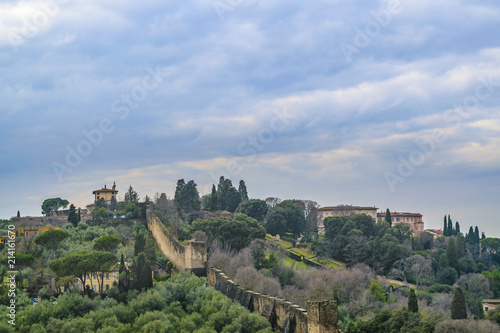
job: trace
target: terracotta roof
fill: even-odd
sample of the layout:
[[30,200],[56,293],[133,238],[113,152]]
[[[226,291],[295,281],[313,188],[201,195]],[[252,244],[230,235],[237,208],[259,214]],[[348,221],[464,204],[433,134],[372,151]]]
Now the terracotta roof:
[[[422,217],[423,215],[419,213],[400,212],[391,212],[391,217]],[[385,217],[386,212],[379,212],[378,214],[377,212],[377,217]]]
[[97,192],[113,192],[118,193],[118,190],[106,189],[108,188],[101,188],[103,189],[93,191],[93,195],[94,194]]
[[438,235],[442,235],[443,233],[443,231],[439,229],[427,229],[423,231],[435,233]]
[[346,205],[344,206],[330,206],[324,207],[317,209],[320,211],[339,210],[376,210],[379,208],[373,207],[368,207],[358,206]]

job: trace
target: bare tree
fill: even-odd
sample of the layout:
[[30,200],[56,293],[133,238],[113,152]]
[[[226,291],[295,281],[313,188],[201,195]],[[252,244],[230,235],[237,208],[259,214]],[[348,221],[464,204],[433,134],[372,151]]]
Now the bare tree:
[[430,259],[426,259],[420,255],[414,255],[407,258],[396,261],[393,266],[389,275],[395,278],[405,282],[406,285],[408,285],[407,275],[412,274],[415,278],[416,289],[419,290],[419,283],[421,279],[427,277],[432,274],[432,263]]
[[277,205],[283,201],[279,198],[275,197],[269,197],[265,199],[265,200],[268,206],[271,208],[275,207]]
[[336,206],[335,211],[337,216],[345,216],[349,217],[355,215],[353,210],[352,205],[345,205],[341,204]]

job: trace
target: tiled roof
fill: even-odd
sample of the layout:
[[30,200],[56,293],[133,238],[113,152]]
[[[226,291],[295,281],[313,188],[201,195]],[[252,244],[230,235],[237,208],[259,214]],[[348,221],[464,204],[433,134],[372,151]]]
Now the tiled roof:
[[317,209],[320,211],[341,210],[375,210],[379,209],[375,207],[371,207],[355,206],[347,205],[345,206],[330,206],[324,207]]

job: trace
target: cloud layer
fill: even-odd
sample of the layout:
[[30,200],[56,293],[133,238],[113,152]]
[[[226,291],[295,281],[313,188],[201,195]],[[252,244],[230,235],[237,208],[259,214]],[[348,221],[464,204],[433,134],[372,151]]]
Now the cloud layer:
[[43,199],[57,195],[83,206],[92,200],[91,191],[115,180],[123,192],[130,183],[143,195],[164,192],[172,196],[177,178],[194,179],[204,192],[222,173],[235,181],[245,179],[252,197],[311,198],[323,205],[350,203],[423,213],[427,227],[440,227],[443,214],[450,214],[464,225],[480,225],[480,229],[500,237],[496,228],[500,158],[500,78],[499,3],[484,0],[479,4],[460,1],[343,1],[327,0],[307,2],[241,0],[237,1],[169,1],[147,0],[136,3],[88,1],[48,0],[40,2],[10,0],[0,5],[0,144],[1,217],[8,218],[20,210],[22,215],[37,215]]

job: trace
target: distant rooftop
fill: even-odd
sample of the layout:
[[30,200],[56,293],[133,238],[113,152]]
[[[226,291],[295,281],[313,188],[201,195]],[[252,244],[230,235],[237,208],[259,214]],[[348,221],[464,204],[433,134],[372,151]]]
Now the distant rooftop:
[[378,210],[378,208],[374,206],[372,207],[362,206],[344,205],[341,205],[337,206],[330,206],[319,208],[318,210],[322,211],[331,210]]

